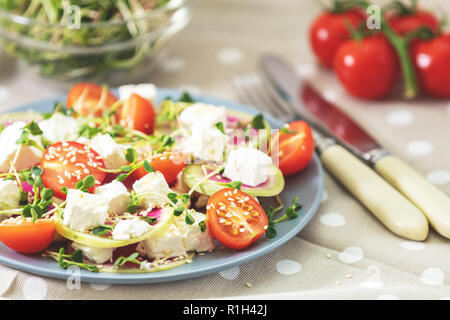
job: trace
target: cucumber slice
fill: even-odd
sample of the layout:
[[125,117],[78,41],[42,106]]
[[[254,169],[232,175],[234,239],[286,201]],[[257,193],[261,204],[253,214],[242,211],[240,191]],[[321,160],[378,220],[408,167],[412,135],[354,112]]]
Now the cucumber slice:
[[[214,177],[196,186],[199,183],[204,179],[204,174],[201,165],[190,165],[185,168],[182,177],[185,184],[190,188],[196,187],[193,189],[198,192],[209,196],[226,187],[220,184],[221,182],[226,183],[231,181],[228,179],[215,179]],[[241,190],[251,196],[268,197],[274,196],[280,194],[284,188],[284,184],[285,184],[283,176],[281,172],[277,167],[273,165],[268,176],[268,180],[259,186],[253,187],[242,185]]]
[[89,246],[101,248],[112,248],[121,247],[142,241],[161,232],[166,231],[171,224],[174,216],[172,208],[167,207],[163,209],[159,220],[156,224],[150,226],[149,231],[139,237],[127,240],[115,240],[91,234],[73,230],[63,225],[60,212],[55,215],[55,228],[58,233],[67,239]]

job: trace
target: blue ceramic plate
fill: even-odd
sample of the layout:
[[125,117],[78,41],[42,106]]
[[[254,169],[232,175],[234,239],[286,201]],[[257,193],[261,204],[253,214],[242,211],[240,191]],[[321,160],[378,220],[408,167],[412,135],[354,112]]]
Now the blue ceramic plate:
[[[323,188],[323,170],[316,154],[312,161],[306,169],[299,174],[291,176],[286,179],[286,186],[280,197],[285,204],[290,204],[295,196],[299,196],[303,207],[296,219],[282,222],[277,225],[278,237],[269,240],[264,236],[245,250],[235,251],[230,249],[216,250],[209,254],[194,257],[193,262],[173,269],[153,273],[133,274],[93,273],[81,269],[81,280],[86,282],[116,284],[136,284],[166,282],[197,277],[217,272],[231,267],[240,265],[272,252],[300,232],[307,224],[316,212],[322,196]],[[60,268],[54,260],[41,257],[40,255],[26,255],[15,252],[0,243],[0,263],[25,271],[36,274],[65,280],[71,273]],[[199,95],[193,97],[198,101],[218,105],[223,105],[228,108],[248,113],[254,115],[260,112],[247,106],[207,96]],[[65,100],[65,96],[59,98],[40,101],[19,108],[13,111],[25,111],[31,109],[41,112],[49,112],[52,108],[54,101]],[[166,89],[158,89],[158,100],[169,96],[177,99],[180,95],[180,91]],[[281,127],[282,123],[269,115],[264,115],[273,128]]]

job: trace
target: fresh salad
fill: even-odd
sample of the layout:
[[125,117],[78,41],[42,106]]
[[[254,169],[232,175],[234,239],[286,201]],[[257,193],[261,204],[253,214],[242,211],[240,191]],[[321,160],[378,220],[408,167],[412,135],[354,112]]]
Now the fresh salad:
[[[284,190],[284,177],[302,171],[313,157],[314,144],[310,128],[304,121],[296,121],[278,129],[272,129],[261,113],[255,116],[195,101],[187,92],[178,97],[168,97],[156,104],[157,88],[152,84],[127,85],[119,87],[119,98],[108,87],[89,83],[79,83],[72,87],[65,102],[56,102],[51,113],[28,112],[7,114],[0,117],[0,242],[18,252],[28,254],[37,253],[56,260],[63,269],[73,265],[94,272],[153,272],[175,267],[191,262],[196,253],[203,255],[223,246],[240,251],[259,239],[276,237],[276,224],[286,220],[296,218],[301,207],[297,196],[290,204],[284,205],[278,196]],[[259,201],[263,197],[271,197],[277,205],[263,209]]]

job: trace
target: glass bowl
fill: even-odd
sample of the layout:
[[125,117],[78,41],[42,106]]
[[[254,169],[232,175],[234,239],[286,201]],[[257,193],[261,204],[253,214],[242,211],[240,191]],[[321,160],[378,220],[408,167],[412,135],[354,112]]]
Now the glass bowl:
[[74,14],[64,23],[43,23],[34,18],[28,18],[0,8],[0,46],[11,56],[28,63],[41,74],[56,80],[69,82],[90,81],[118,84],[138,79],[150,69],[158,54],[170,38],[185,27],[191,18],[192,8],[191,0],[171,0],[154,9],[145,11],[123,19],[105,22],[90,22],[84,23],[76,20],[76,7],[71,9]]

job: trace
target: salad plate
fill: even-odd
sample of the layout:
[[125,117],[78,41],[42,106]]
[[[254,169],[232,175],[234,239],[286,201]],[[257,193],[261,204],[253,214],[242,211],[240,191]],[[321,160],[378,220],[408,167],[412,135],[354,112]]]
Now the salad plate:
[[[285,178],[285,187],[280,195],[281,202],[288,204],[292,202],[295,197],[299,197],[299,201],[303,206],[296,218],[277,224],[277,237],[269,239],[264,236],[250,246],[242,250],[235,250],[222,247],[218,242],[215,250],[209,253],[197,256],[191,262],[172,269],[147,273],[96,273],[85,270],[80,270],[81,281],[92,283],[123,284],[139,284],[165,282],[180,280],[203,276],[246,263],[271,252],[281,246],[295,236],[307,225],[318,209],[323,191],[323,170],[318,157],[314,155],[313,159],[302,172]],[[11,267],[38,275],[61,279],[66,279],[73,275],[73,271],[61,269],[53,259],[44,257],[39,254],[22,254],[11,250],[0,242],[0,262]],[[228,109],[242,112],[252,115],[261,114],[259,110],[237,103],[205,95],[192,95],[196,102],[224,106]],[[35,102],[13,110],[15,112],[31,110],[41,112],[50,112],[55,101],[63,101],[67,97],[61,96],[50,99]],[[156,103],[168,97],[176,99],[182,95],[182,91],[171,89],[158,88]],[[264,118],[268,121],[272,128],[281,128],[284,124],[268,114],[264,114]],[[268,198],[261,199],[261,204],[266,210]]]

